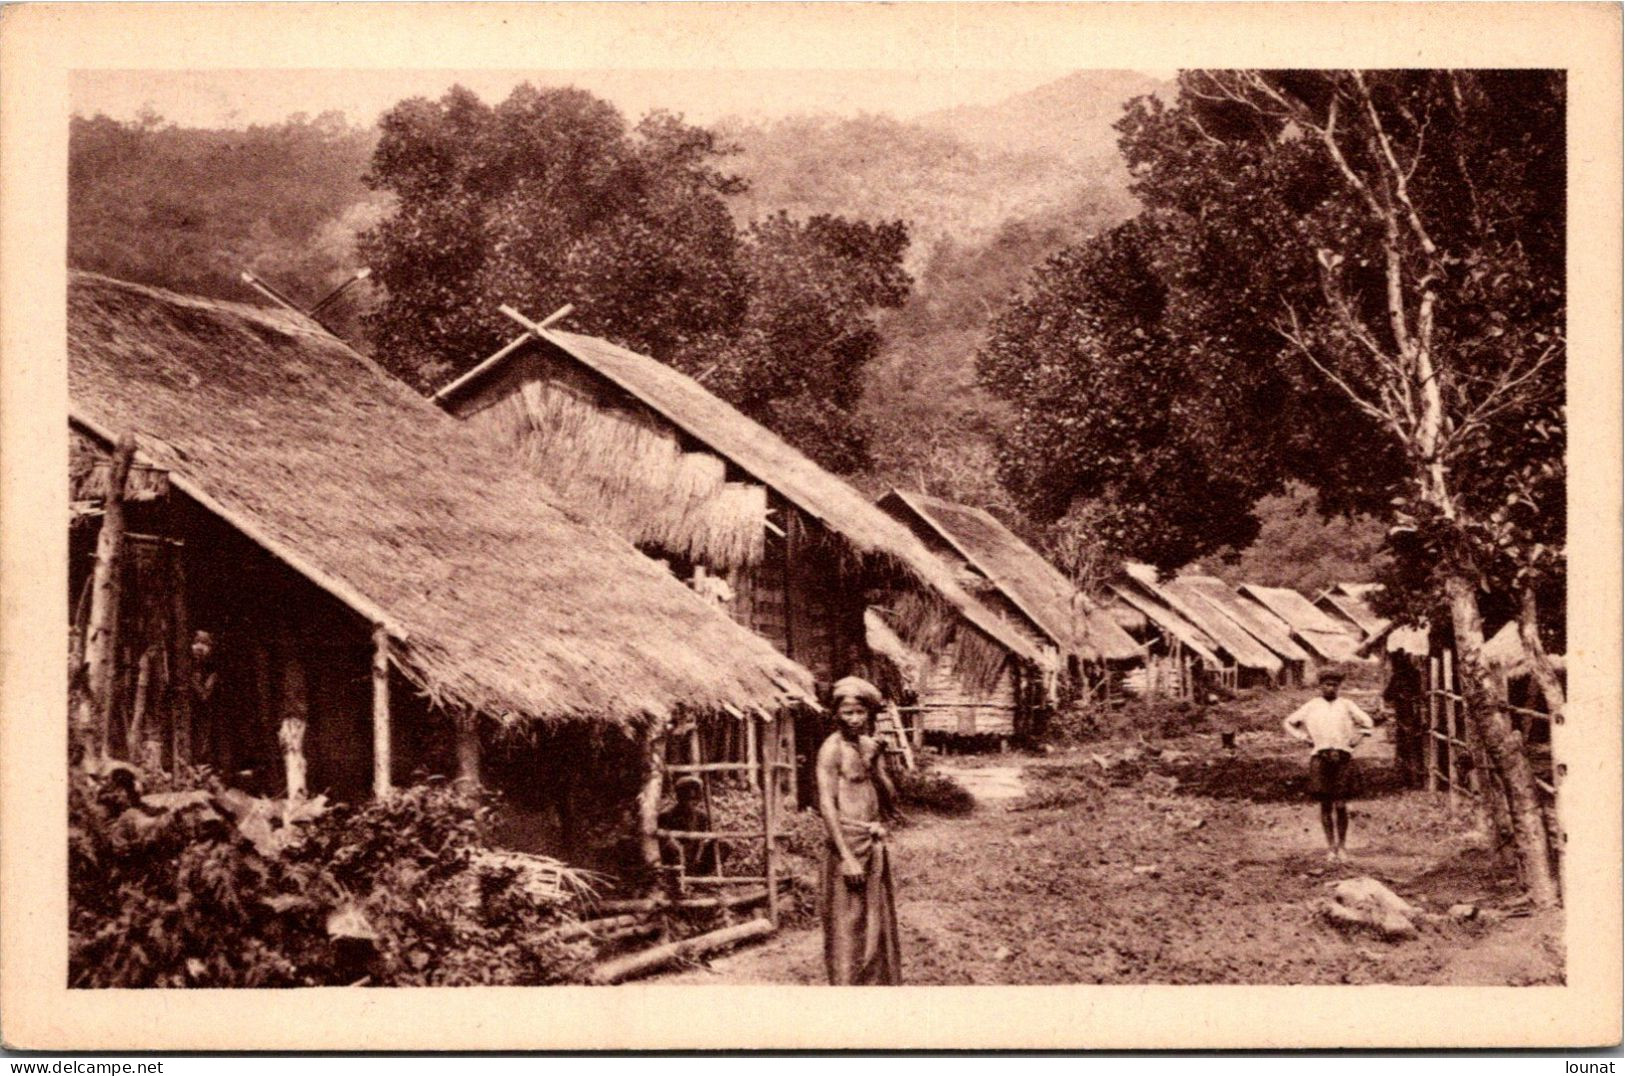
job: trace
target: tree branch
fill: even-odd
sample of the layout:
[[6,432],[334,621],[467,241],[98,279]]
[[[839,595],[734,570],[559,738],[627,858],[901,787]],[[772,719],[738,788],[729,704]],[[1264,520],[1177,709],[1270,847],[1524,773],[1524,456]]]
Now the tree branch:
[[[1405,207],[1410,226],[1430,259],[1437,257],[1437,247],[1422,222],[1409,193],[1405,169],[1400,165],[1369,89],[1361,72],[1353,71],[1352,78],[1361,95],[1372,129],[1375,140],[1389,166],[1393,179],[1395,194],[1398,202]],[[1419,143],[1416,149],[1416,160],[1420,160],[1421,148]]]
[[1297,349],[1318,371],[1340,389],[1349,400],[1361,411],[1393,431],[1402,443],[1408,443],[1408,438],[1396,416],[1366,399],[1343,378],[1321,362],[1303,335],[1301,325],[1294,309],[1286,303],[1287,314],[1291,324],[1290,330],[1278,323],[1273,326],[1274,330]]

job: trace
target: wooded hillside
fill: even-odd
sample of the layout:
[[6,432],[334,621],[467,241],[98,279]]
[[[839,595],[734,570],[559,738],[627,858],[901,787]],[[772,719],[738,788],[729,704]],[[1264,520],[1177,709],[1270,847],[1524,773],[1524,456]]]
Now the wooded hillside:
[[[1007,411],[978,385],[973,365],[991,320],[1027,282],[1034,268],[1065,247],[1127,219],[1136,209],[1112,127],[1128,97],[1168,91],[1168,83],[1129,72],[1080,72],[994,105],[952,109],[905,121],[886,116],[799,116],[768,123],[726,121],[713,126],[720,145],[734,147],[720,166],[746,183],[726,201],[741,229],[782,212],[794,220],[825,213],[874,222],[903,220],[910,232],[903,264],[915,281],[903,305],[878,315],[879,343],[863,370],[857,423],[868,435],[867,465],[849,476],[870,493],[901,485],[991,508],[1027,534],[1034,534],[997,480],[993,443]],[[394,196],[365,186],[379,132],[328,113],[243,130],[181,128],[149,114],[134,122],[76,116],[71,123],[70,264],[121,278],[214,297],[247,298],[238,273],[250,269],[301,301],[312,302],[358,266],[357,237],[390,214]],[[1225,571],[1288,585],[1350,575],[1371,543],[1367,528],[1323,524],[1298,496],[1288,496],[1260,506],[1267,529],[1302,541],[1261,543]],[[360,315],[377,304],[378,294],[360,287],[332,313],[336,327],[360,346],[371,348]]]

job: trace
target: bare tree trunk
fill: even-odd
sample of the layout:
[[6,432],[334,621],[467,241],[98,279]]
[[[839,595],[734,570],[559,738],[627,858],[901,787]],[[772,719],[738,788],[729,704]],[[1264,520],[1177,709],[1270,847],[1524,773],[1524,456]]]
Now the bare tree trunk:
[[1566,693],[1553,665],[1539,637],[1537,600],[1533,585],[1526,585],[1521,589],[1518,629],[1524,650],[1530,662],[1533,676],[1541,691],[1554,722],[1561,720],[1566,703]]
[[1474,586],[1461,573],[1453,571],[1445,576],[1445,589],[1451,613],[1461,676],[1461,691],[1467,702],[1470,720],[1475,722],[1490,762],[1503,780],[1524,888],[1536,906],[1550,906],[1558,903],[1558,891],[1550,857],[1550,845],[1533,773],[1522,739],[1512,725],[1509,715],[1493,696],[1491,680],[1482,656],[1483,630]]
[[122,587],[121,569],[124,540],[124,489],[136,448],[133,435],[126,433],[119,439],[110,465],[102,525],[98,538],[92,588],[91,609],[85,640],[86,683],[74,706],[74,730],[83,748],[83,763],[87,769],[96,769],[105,757],[108,745],[110,715],[112,708]]
[[[1516,842],[1506,784],[1489,755],[1480,721],[1474,721],[1469,710],[1464,716],[1463,726],[1474,770],[1482,820],[1492,840],[1492,850],[1498,863],[1513,861],[1516,854]],[[1497,670],[1486,669],[1492,702],[1505,702],[1507,695],[1505,679]]]
[[85,579],[76,607],[69,642],[69,685],[70,699],[83,690],[86,635],[88,628],[94,580],[94,573]]

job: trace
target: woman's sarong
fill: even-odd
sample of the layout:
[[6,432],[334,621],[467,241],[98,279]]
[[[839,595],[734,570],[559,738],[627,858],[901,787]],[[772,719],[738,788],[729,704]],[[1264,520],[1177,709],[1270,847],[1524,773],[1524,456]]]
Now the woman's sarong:
[[822,874],[822,909],[824,923],[826,971],[831,985],[893,985],[901,983],[899,939],[888,848],[885,842],[872,836],[866,823],[843,823],[843,835],[854,858],[865,867],[862,885],[849,885],[842,875],[840,854],[832,842],[826,840]]

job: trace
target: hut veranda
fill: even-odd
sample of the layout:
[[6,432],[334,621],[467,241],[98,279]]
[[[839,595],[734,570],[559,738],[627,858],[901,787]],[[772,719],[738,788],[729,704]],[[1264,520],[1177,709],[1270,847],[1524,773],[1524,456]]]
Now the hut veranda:
[[428,774],[459,775],[500,787],[516,810],[547,819],[547,851],[578,852],[582,803],[639,821],[626,835],[646,864],[654,861],[666,735],[683,727],[791,727],[796,707],[815,703],[808,671],[718,611],[620,538],[572,513],[550,490],[446,414],[312,323],[291,313],[188,297],[75,272],[68,297],[71,452],[70,605],[75,617],[70,671],[79,743],[91,756],[210,766],[232,783],[264,796],[361,798]]
[[[516,472],[529,472],[669,566],[672,572],[811,672],[822,689],[853,671],[884,682],[909,719],[907,663],[887,657],[892,636],[923,656],[966,698],[1001,697],[1018,734],[1054,703],[1059,657],[967,594],[946,566],[914,534],[840,479],[686,375],[655,360],[597,338],[546,328],[509,312],[527,328],[507,346],[438,392],[434,399],[514,457]],[[809,722],[796,725],[794,749],[801,771],[789,793],[811,803],[811,768],[821,731]],[[706,759],[725,761],[739,752],[739,744],[703,744]]]

